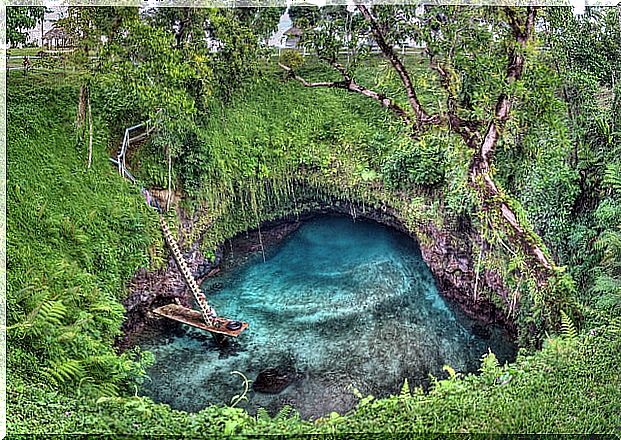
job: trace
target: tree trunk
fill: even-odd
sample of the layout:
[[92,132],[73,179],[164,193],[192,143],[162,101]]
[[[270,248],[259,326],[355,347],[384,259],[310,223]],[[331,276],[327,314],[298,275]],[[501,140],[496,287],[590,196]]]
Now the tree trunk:
[[[549,259],[537,244],[536,235],[521,226],[515,213],[505,200],[505,196],[498,188],[492,176],[492,163],[498,142],[509,117],[512,104],[510,98],[504,92],[498,98],[494,114],[472,160],[469,171],[470,182],[479,194],[483,209],[487,210],[496,208],[507,226],[507,231],[512,238],[537,265],[533,268],[536,272],[539,283],[544,283],[548,276],[554,269],[554,262]],[[527,17],[522,28],[517,22],[512,14],[508,14],[514,31],[519,49],[524,50],[533,30],[536,13],[535,7],[529,7]],[[513,50],[509,57],[506,80],[510,84],[521,78],[525,61],[524,57],[518,50]]]
[[82,142],[84,134],[84,125],[86,121],[87,105],[87,86],[83,84],[80,87],[78,106],[75,123],[78,137],[77,142],[79,144]]

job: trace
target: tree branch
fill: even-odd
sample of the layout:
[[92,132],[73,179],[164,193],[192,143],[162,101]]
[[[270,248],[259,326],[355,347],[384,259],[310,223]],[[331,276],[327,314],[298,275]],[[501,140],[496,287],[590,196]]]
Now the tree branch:
[[361,94],[377,101],[384,107],[390,110],[404,121],[408,126],[412,120],[405,110],[389,98],[382,94],[362,86],[357,83],[347,75],[343,67],[336,63],[332,63],[334,67],[342,73],[344,77],[344,81],[316,82],[309,82],[302,77],[298,75],[289,67],[279,63],[279,66],[286,71],[289,77],[294,79],[306,87],[323,87],[344,89],[351,92]]
[[[496,204],[501,216],[510,226],[516,239],[520,241],[523,248],[528,253],[547,271],[553,270],[554,263],[550,261],[541,248],[528,237],[530,233],[522,227],[511,207],[504,201],[501,193],[491,175],[491,165],[498,141],[510,116],[511,100],[505,91],[498,96],[493,119],[490,122],[478,151],[473,157],[470,169],[470,176],[472,184],[477,188],[482,184],[481,192],[484,205]],[[528,6],[527,11],[527,16],[522,24],[512,8],[505,8],[509,24],[513,30],[518,50],[512,49],[509,54],[509,60],[506,73],[506,81],[508,85],[521,79],[525,61],[524,56],[521,52],[526,46],[532,36],[537,11],[536,7]]]
[[438,124],[442,121],[438,114],[430,116],[423,108],[418,98],[410,77],[405,67],[390,45],[386,41],[383,31],[376,20],[367,7],[361,4],[356,4],[356,6],[370,26],[375,39],[383,54],[391,63],[398,74],[406,90],[408,100],[416,118],[416,125],[419,130],[426,124]]
[[457,113],[457,100],[451,87],[449,72],[435,61],[433,56],[427,47],[426,52],[429,59],[429,64],[432,69],[437,72],[440,77],[440,83],[447,93],[447,109],[448,123],[450,128],[462,137],[466,144],[472,148],[477,148],[481,140],[479,130],[483,124],[481,121],[466,120],[460,117]]
[[[485,162],[490,161],[493,154],[499,137],[509,117],[512,103],[508,95],[503,92],[498,98],[495,110],[494,118],[490,123],[480,150],[480,161]],[[522,30],[514,11],[510,8],[506,8],[507,14],[510,25],[513,29],[515,38],[520,50],[524,49],[528,41],[531,37],[537,10],[535,7],[528,6],[527,11],[527,16],[524,26],[524,30]],[[509,55],[509,62],[507,67],[506,80],[507,84],[511,84],[521,78],[525,61],[524,55],[513,48]]]

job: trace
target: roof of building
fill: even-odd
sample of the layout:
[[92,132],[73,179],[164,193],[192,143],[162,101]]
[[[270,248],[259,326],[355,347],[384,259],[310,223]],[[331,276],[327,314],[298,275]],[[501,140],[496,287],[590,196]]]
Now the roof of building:
[[64,38],[69,38],[70,36],[65,30],[61,28],[54,27],[45,33],[43,38],[45,39]]
[[303,32],[300,28],[293,26],[286,31],[285,30],[284,35],[288,36],[299,37],[303,34]]

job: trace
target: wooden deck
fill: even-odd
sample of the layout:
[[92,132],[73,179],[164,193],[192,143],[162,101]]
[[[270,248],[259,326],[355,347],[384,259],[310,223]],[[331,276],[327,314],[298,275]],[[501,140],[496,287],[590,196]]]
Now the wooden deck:
[[237,337],[242,332],[248,328],[248,323],[242,321],[242,326],[236,330],[231,330],[226,327],[227,323],[236,321],[221,317],[215,318],[215,326],[208,326],[204,321],[199,311],[191,309],[175,304],[169,304],[153,310],[155,314],[192,326],[196,328],[210,332],[233,337]]

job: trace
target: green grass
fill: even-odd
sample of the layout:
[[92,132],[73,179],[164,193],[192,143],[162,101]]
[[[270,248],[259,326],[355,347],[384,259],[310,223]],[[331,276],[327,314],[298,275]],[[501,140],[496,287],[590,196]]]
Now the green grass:
[[6,51],[7,56],[21,56],[19,57],[28,56],[35,56],[38,52],[43,50],[47,50],[47,48],[43,47],[26,47],[24,48],[12,48]]
[[7,193],[7,262],[8,343],[11,348],[8,355],[9,385],[14,376],[30,377],[34,381],[54,381],[60,389],[82,380],[83,389],[106,390],[114,394],[123,380],[139,376],[139,366],[128,362],[131,355],[117,356],[111,344],[118,333],[124,310],[120,303],[125,294],[124,284],[138,268],[150,265],[148,247],[160,238],[155,215],[145,206],[137,189],[130,186],[116,175],[108,160],[106,127],[96,123],[93,164],[91,170],[86,167],[86,143],[76,144],[73,127],[77,103],[77,85],[70,78],[51,75],[33,75],[27,78],[18,74],[9,76],[8,94],[7,155],[8,170]]

